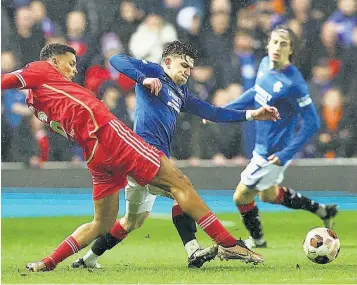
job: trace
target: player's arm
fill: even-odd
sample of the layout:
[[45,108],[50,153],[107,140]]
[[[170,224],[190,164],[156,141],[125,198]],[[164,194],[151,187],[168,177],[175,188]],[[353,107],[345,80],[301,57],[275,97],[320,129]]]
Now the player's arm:
[[295,154],[300,150],[305,143],[309,141],[311,137],[315,134],[320,127],[320,119],[317,112],[314,104],[308,94],[297,99],[297,107],[301,115],[303,120],[302,125],[300,129],[295,137],[289,146],[285,148],[281,151],[274,154],[280,160],[280,164],[284,165],[288,160],[292,159]]
[[162,70],[160,66],[154,63],[143,60],[139,60],[124,54],[117,54],[110,57],[109,61],[114,68],[120,72],[124,74],[136,82],[143,85],[151,90],[151,93],[157,95],[163,86],[158,78]]
[[254,87],[252,87],[239,96],[239,98],[235,100],[224,106],[224,108],[232,109],[236,110],[240,110],[245,109],[252,106],[254,103],[254,97],[256,93]]
[[1,89],[16,89],[14,88],[29,89],[34,88],[43,84],[47,77],[47,72],[43,65],[43,62],[33,62],[28,65],[22,69],[15,71],[11,73],[1,75]]
[[279,115],[277,111],[274,107],[264,106],[257,110],[236,110],[219,107],[210,104],[200,99],[187,91],[187,99],[183,108],[182,111],[195,115],[207,120],[214,122],[239,122],[249,120],[275,120],[280,119]]

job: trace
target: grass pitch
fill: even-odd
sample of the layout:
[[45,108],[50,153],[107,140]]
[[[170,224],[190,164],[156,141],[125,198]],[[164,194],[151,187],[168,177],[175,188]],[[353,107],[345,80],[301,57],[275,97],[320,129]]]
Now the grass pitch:
[[[71,261],[85,253],[85,249],[63,262],[53,272],[37,273],[28,273],[24,268],[27,262],[37,261],[49,253],[68,235],[81,223],[90,221],[91,217],[29,218],[10,218],[2,219],[2,283],[71,284],[77,283],[84,284],[141,283],[147,284],[192,283],[256,283],[305,284],[319,283],[328,284],[357,284],[357,212],[344,211],[337,216],[335,230],[341,241],[341,250],[337,259],[330,264],[322,265],[314,264],[306,258],[302,249],[303,240],[307,232],[312,228],[322,226],[320,220],[309,213],[301,212],[262,213],[263,226],[269,248],[257,250],[265,256],[265,263],[255,266],[237,261],[226,261],[214,260],[198,270],[187,269],[187,256],[173,225],[170,219],[150,218],[143,227],[130,235],[124,242],[105,254],[100,261],[104,269],[99,270],[75,269],[70,268]],[[220,214],[219,217],[236,237],[247,238],[247,233],[237,214]],[[200,229],[197,238],[206,246],[213,244]]]

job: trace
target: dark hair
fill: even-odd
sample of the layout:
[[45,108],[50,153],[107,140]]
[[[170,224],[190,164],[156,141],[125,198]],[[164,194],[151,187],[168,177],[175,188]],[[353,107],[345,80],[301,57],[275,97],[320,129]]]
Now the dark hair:
[[292,54],[289,56],[289,60],[290,62],[294,62],[294,60],[297,54],[299,49],[298,46],[298,40],[295,34],[291,29],[286,26],[282,25],[280,25],[278,26],[272,30],[268,37],[267,41],[267,45],[268,44],[271,38],[272,33],[275,32],[284,31],[287,33],[288,33],[290,41],[290,46],[292,50]]
[[179,41],[178,40],[165,44],[164,50],[162,54],[162,59],[163,59],[168,56],[173,55],[185,56],[186,55],[196,60],[198,57],[198,51],[195,49],[189,44],[183,43]]
[[48,45],[43,48],[42,49],[40,53],[40,60],[47,60],[52,57],[56,55],[63,55],[69,52],[75,55],[76,55],[76,51],[71,47],[65,44],[58,43],[54,43]]

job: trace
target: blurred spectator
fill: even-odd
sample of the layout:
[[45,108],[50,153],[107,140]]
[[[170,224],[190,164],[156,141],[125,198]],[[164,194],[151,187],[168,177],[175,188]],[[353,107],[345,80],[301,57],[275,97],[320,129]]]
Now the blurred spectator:
[[349,46],[352,42],[352,34],[353,30],[357,25],[357,0],[338,0],[338,8],[328,19],[328,23],[332,23],[331,27],[336,31],[337,35],[337,42],[341,47]]
[[133,57],[150,61],[156,63],[160,62],[164,46],[167,43],[178,39],[176,30],[172,24],[165,22],[161,16],[157,14],[149,14],[145,19],[143,23],[139,25],[138,29],[136,31],[132,36],[129,43],[129,49]]
[[223,12],[227,14],[230,14],[232,10],[231,3],[231,1],[227,0],[212,0],[210,3],[210,13],[211,15],[216,13],[219,12]]
[[217,67],[220,61],[226,59],[230,53],[232,49],[232,42],[229,23],[230,21],[230,14],[226,12],[221,11],[213,13],[210,17],[210,28],[202,33],[202,43],[204,50],[204,54],[209,55],[211,58],[214,67]]
[[38,60],[40,51],[44,45],[45,39],[41,30],[39,26],[34,25],[34,20],[30,9],[28,6],[24,6],[17,9],[15,13],[15,20],[16,32],[14,40],[14,44],[18,47],[21,52],[21,56],[20,65],[26,64],[32,61]]
[[85,76],[85,80],[84,84],[86,88],[90,89],[93,93],[98,94],[99,88],[105,81],[111,80],[115,81],[118,86],[124,91],[126,92],[133,88],[135,82],[123,74],[120,73],[110,65],[109,59],[112,55],[124,52],[123,47],[118,36],[114,33],[107,33],[102,36],[101,41],[101,53],[94,58],[93,63],[87,70]]
[[74,9],[82,11],[85,13],[88,22],[88,26],[87,28],[89,33],[94,37],[99,37],[102,33],[110,31],[112,27],[110,26],[117,20],[115,16],[116,16],[118,8],[120,1],[112,0],[76,0],[77,3]]
[[173,24],[176,23],[176,19],[179,12],[184,6],[184,0],[162,0],[161,9],[160,13],[166,21]]
[[120,38],[124,47],[125,53],[129,53],[129,41],[131,36],[136,30],[141,21],[143,14],[136,6],[132,1],[123,0],[120,4],[118,13],[118,17],[114,21],[111,26],[111,31],[115,32]]
[[312,70],[312,77],[309,83],[310,96],[318,109],[320,108],[323,102],[323,97],[326,92],[333,87],[332,82],[331,68],[330,70],[328,59],[324,58],[320,58],[322,59],[319,59],[317,65],[314,66]]
[[29,7],[31,12],[32,16],[34,19],[35,24],[39,24],[43,33],[44,33],[45,38],[52,37],[54,34],[56,29],[60,31],[60,27],[47,16],[47,9],[45,5],[42,1],[36,0],[32,1]]
[[253,44],[254,42],[253,36],[248,32],[243,30],[238,30],[235,35],[234,39],[233,48],[233,52],[230,53],[229,58],[225,61],[221,61],[219,65],[219,72],[220,74],[219,81],[220,79],[219,86],[225,88],[231,83],[238,83],[243,85],[244,91],[254,86],[256,75],[257,67],[257,60],[254,54]]
[[[357,90],[356,81],[357,83],[357,30],[357,26],[353,29],[352,40],[352,45],[342,51],[341,57],[342,65],[340,73],[338,75],[338,82],[340,87],[344,93],[348,93],[352,92],[352,89]],[[354,97],[356,101],[357,97]]]
[[115,81],[105,81],[100,87],[98,98],[103,101],[103,102],[114,115],[126,124],[131,128],[133,127],[133,121],[129,114],[128,108],[124,94],[117,85]]
[[75,49],[76,53],[77,61],[77,66],[78,74],[75,79],[75,81],[81,84],[83,83],[85,72],[89,66],[91,62],[92,58],[97,51],[97,46],[90,32],[88,31],[86,21],[86,17],[85,13],[79,10],[71,11],[67,16],[67,31],[66,36],[68,44]]
[[180,41],[188,43],[192,45],[199,53],[199,58],[206,56],[202,47],[201,39],[200,34],[201,36],[201,29],[202,21],[201,17],[197,8],[193,7],[186,7],[181,9],[177,16],[178,33]]
[[320,130],[317,136],[317,142],[316,144],[319,157],[331,158],[338,157],[345,157],[351,138],[350,132],[348,126],[348,120],[343,105],[343,99],[342,95],[338,89],[331,89],[325,93],[322,106],[320,110],[321,120],[322,122]]

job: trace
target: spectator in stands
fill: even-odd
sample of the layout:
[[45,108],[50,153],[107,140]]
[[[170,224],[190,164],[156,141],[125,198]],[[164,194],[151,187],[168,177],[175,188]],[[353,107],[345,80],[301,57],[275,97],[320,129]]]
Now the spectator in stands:
[[201,41],[201,31],[202,19],[198,9],[194,7],[190,6],[191,7],[186,7],[180,10],[177,16],[178,33],[180,41],[190,43],[199,53],[199,58],[208,57],[204,54],[204,50]]
[[77,3],[74,10],[80,10],[84,12],[87,18],[88,22],[88,30],[92,35],[93,37],[98,38],[104,33],[112,31],[113,23],[115,24],[118,20],[118,11],[122,1],[110,0],[76,0]]
[[97,46],[94,39],[91,34],[87,28],[87,21],[86,16],[84,12],[79,10],[74,10],[67,15],[67,29],[66,38],[69,45],[74,48],[76,52],[77,62],[77,66],[78,74],[74,80],[78,83],[83,84],[85,72],[89,66],[91,62],[92,58],[97,52]]
[[21,52],[21,59],[19,63],[20,66],[24,65],[24,64],[38,59],[38,55],[45,42],[45,39],[41,30],[39,26],[34,25],[34,20],[30,9],[27,5],[19,8],[15,12],[15,24],[16,30],[14,39],[14,45],[18,47]]
[[348,120],[343,105],[343,97],[341,93],[338,89],[333,88],[326,92],[323,98],[323,103],[320,110],[321,123],[321,127],[316,137],[317,141],[316,146],[319,157],[329,158],[340,157],[345,157],[347,148],[349,145],[351,138],[350,131],[348,125]]
[[174,24],[176,23],[176,19],[180,9],[184,8],[184,0],[163,0],[161,4],[160,11],[160,13],[167,22]]
[[55,29],[60,30],[60,27],[53,21],[47,16],[47,9],[43,1],[37,0],[31,2],[30,6],[30,10],[35,23],[36,24],[40,25],[40,26],[45,38],[51,37],[55,34]]
[[161,57],[163,50],[165,44],[178,39],[177,32],[175,28],[171,23],[165,22],[161,16],[157,14],[149,14],[145,19],[143,23],[139,25],[138,29],[134,33],[130,39],[129,45],[129,49],[133,57],[157,63],[161,62]]
[[214,68],[218,66],[219,62],[226,59],[230,53],[232,49],[232,43],[230,27],[230,13],[223,11],[215,11],[210,17],[209,21],[210,25],[209,29],[202,33],[202,43],[204,50],[204,54],[209,55],[211,58]]
[[134,87],[135,82],[123,74],[119,73],[116,69],[113,68],[109,62],[109,58],[114,54],[123,53],[124,51],[122,44],[118,36],[115,33],[111,32],[103,35],[100,41],[101,45],[101,53],[96,56],[93,60],[93,64],[87,69],[85,76],[85,87],[91,90],[94,94],[98,95],[99,87],[106,81],[112,80],[116,82],[117,86],[126,92],[130,90]]
[[127,107],[125,96],[122,90],[117,85],[116,81],[106,81],[100,86],[99,91],[98,98],[103,101],[112,113],[122,121],[132,128],[133,124],[128,111],[128,105]]
[[322,58],[318,60],[317,65],[314,66],[312,70],[312,77],[309,83],[310,96],[318,109],[320,108],[323,102],[323,97],[326,92],[333,87],[331,70],[329,66],[329,63],[327,58]]
[[349,46],[352,42],[352,36],[353,30],[357,25],[357,0],[338,0],[338,8],[328,19],[328,23],[332,24],[331,26],[337,34],[337,42],[341,47],[345,47]]
[[[353,91],[351,89],[357,90],[356,80],[357,76],[357,25],[353,31],[352,37],[352,41],[351,45],[343,50],[341,56],[342,65],[340,73],[338,75],[338,81],[339,85],[343,92],[348,94]],[[353,98],[355,101],[357,97],[354,96]]]
[[131,36],[137,29],[144,15],[143,15],[142,11],[137,8],[134,2],[126,0],[123,0],[120,4],[118,14],[111,26],[111,31],[115,32],[120,38],[124,47],[124,53],[129,53],[129,41]]

